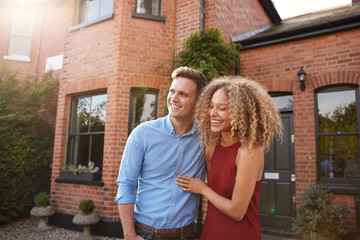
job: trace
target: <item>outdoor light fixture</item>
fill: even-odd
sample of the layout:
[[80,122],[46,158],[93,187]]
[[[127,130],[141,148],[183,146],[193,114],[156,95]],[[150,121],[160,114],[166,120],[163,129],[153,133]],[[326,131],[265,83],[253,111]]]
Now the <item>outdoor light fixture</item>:
[[301,68],[297,74],[298,78],[299,76],[300,83],[300,87],[301,91],[304,91],[305,89],[305,76],[307,75],[305,71],[304,72],[303,67],[301,67]]

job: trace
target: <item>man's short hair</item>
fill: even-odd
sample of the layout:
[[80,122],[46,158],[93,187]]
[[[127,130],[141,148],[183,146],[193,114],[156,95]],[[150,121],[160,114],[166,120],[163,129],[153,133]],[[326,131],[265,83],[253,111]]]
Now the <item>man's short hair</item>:
[[179,77],[187,78],[188,79],[193,80],[197,85],[197,97],[199,96],[202,90],[206,85],[206,78],[204,74],[194,69],[184,66],[185,67],[180,67],[176,69],[172,72],[171,77],[173,80]]

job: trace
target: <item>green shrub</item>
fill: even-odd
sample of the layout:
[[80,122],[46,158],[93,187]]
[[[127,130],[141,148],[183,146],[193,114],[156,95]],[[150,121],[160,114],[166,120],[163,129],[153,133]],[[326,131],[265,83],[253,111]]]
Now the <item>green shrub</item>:
[[82,200],[79,205],[79,208],[83,213],[88,214],[92,213],[94,209],[94,204],[92,200],[88,199],[89,200]]
[[187,66],[195,69],[203,73],[209,82],[213,78],[220,76],[229,75],[229,73],[234,71],[239,54],[238,49],[240,45],[236,45],[232,43],[228,43],[224,42],[220,31],[214,28],[197,32],[189,36],[184,44],[183,49],[174,59],[174,67]]
[[0,173],[0,224],[5,223],[16,217],[27,213],[33,204],[33,194],[39,190],[39,178],[43,182],[50,182],[50,166],[52,158],[53,137],[54,135],[53,127],[49,124],[49,119],[55,119],[56,105],[56,101],[53,100],[57,95],[58,80],[52,76],[51,72],[45,74],[40,78],[31,77],[21,82],[17,79],[17,73],[4,64],[0,64]]
[[49,202],[49,194],[45,192],[41,192],[36,195],[35,194],[34,201],[36,206],[38,207],[47,206]]
[[[208,81],[219,76],[224,76],[235,73],[236,63],[239,57],[240,44],[230,43],[224,42],[220,30],[213,28],[199,31],[189,36],[186,40],[183,46],[183,50],[171,60],[163,61],[159,61],[160,65],[165,65],[170,62],[173,63],[174,68],[185,66],[195,69],[203,73]],[[167,98],[168,88],[164,92],[164,99],[166,103]],[[164,110],[164,114],[169,113],[165,105]]]
[[304,189],[300,196],[301,202],[297,208],[297,216],[292,226],[296,233],[302,234],[303,239],[311,239],[311,233],[320,234],[326,236],[335,233],[341,235],[346,234],[345,221],[344,217],[348,216],[349,211],[346,205],[334,205],[330,203],[330,201],[332,194],[327,191],[329,190],[324,190],[321,185],[311,185]]

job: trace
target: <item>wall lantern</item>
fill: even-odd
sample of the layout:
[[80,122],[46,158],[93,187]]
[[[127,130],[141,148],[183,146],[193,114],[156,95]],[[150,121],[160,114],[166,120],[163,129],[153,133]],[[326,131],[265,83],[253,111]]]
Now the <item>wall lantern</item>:
[[301,67],[301,68],[297,74],[298,77],[300,81],[300,87],[301,91],[304,91],[305,89],[305,76],[307,75],[305,71],[304,72],[303,67]]

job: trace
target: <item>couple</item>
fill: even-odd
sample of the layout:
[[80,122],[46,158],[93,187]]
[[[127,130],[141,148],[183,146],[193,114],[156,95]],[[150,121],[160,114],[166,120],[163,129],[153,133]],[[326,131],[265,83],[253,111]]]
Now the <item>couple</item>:
[[[275,106],[269,95],[258,83],[239,77],[223,77],[214,80],[205,87],[206,80],[203,74],[191,68],[181,67],[172,72],[172,82],[169,92],[167,102],[169,113],[166,117],[143,123],[133,130],[129,137],[124,151],[117,181],[118,189],[116,199],[124,232],[125,240],[140,239],[198,239],[200,235],[195,229],[201,194],[209,200],[206,220],[200,238],[204,240],[219,239],[242,239],[261,240],[258,214],[258,202],[264,162],[264,152],[269,146],[275,133],[281,133],[281,123]],[[205,173],[205,162],[208,175],[208,184],[204,183]]]

